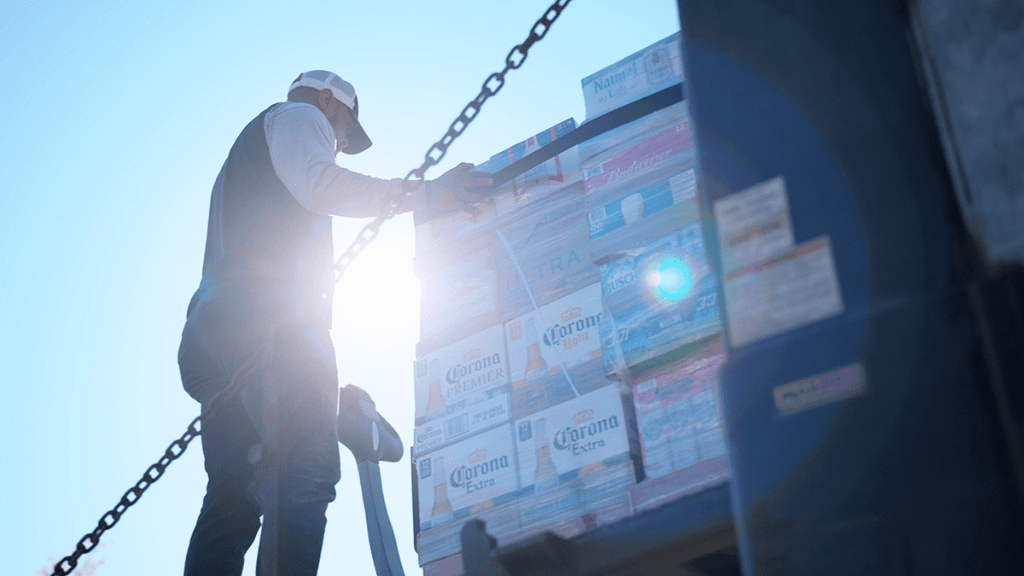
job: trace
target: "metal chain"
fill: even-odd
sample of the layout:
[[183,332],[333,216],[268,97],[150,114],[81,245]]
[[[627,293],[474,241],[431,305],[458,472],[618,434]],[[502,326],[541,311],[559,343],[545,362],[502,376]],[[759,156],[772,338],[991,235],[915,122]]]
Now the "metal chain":
[[[505,75],[511,70],[521,67],[531,46],[545,36],[551,26],[571,0],[556,0],[533,26],[526,40],[512,49],[507,56],[503,70],[492,74],[485,80],[478,95],[468,104],[451,124],[443,137],[429,148],[420,167],[410,171],[404,179],[402,191],[389,198],[384,213],[362,229],[354,241],[336,263],[334,270],[334,282],[339,281],[352,261],[376,238],[383,223],[396,214],[404,198],[413,194],[413,187],[408,185],[414,178],[422,182],[425,172],[443,159],[453,141],[461,135],[473,120],[486,100],[499,92],[505,83]],[[194,419],[182,436],[170,444],[161,458],[147,469],[140,480],[124,494],[116,506],[101,517],[95,529],[81,538],[72,554],[61,559],[55,566],[51,576],[69,576],[77,566],[79,559],[97,546],[102,535],[116,524],[124,513],[141,498],[146,489],[160,478],[169,465],[183,454],[192,440],[201,434],[201,421],[209,416],[232,394],[238,391],[240,380],[223,392],[202,415]]]
[[334,283],[340,281],[351,262],[376,238],[382,224],[396,214],[404,198],[413,194],[418,187],[409,186],[413,179],[423,182],[425,172],[443,159],[453,141],[460,136],[475,118],[486,100],[499,92],[505,83],[505,75],[511,70],[520,68],[527,57],[529,49],[546,35],[551,26],[571,0],[556,0],[535,23],[525,41],[512,48],[506,57],[504,69],[490,75],[484,82],[478,95],[465,106],[457,118],[452,122],[444,136],[429,148],[420,167],[412,170],[404,177],[402,190],[389,198],[384,213],[363,228],[346,251],[337,261],[334,268]]

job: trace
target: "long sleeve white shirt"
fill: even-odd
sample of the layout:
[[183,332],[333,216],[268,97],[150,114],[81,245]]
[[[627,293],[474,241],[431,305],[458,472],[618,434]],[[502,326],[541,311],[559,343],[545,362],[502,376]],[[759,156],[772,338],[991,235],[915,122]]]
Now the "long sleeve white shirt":
[[[388,198],[400,191],[403,185],[401,178],[383,179],[368,176],[337,166],[335,150],[336,137],[332,125],[316,107],[306,103],[286,102],[274,107],[265,117],[264,125],[271,161],[276,174],[292,195],[306,209],[317,214],[354,217],[375,217],[383,212]],[[416,204],[416,197],[404,200],[399,212],[411,211]]]

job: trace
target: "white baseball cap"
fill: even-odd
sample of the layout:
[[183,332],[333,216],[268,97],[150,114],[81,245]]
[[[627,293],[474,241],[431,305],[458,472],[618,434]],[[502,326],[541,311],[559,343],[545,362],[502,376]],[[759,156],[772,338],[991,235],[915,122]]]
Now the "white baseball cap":
[[340,101],[348,107],[352,114],[355,124],[348,136],[348,146],[341,151],[347,154],[357,154],[369,148],[372,144],[365,131],[358,120],[358,100],[353,85],[328,71],[320,70],[315,70],[302,73],[294,80],[289,89],[289,93],[299,87],[308,87],[318,90],[330,89],[332,96]]

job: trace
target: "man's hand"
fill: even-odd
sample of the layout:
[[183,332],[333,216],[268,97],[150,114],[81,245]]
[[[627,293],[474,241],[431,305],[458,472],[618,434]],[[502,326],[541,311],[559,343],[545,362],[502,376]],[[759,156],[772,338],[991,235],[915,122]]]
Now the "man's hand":
[[490,186],[494,183],[490,173],[472,171],[475,165],[471,163],[462,163],[448,171],[441,176],[429,182],[427,187],[428,208],[435,213],[447,213],[462,210],[474,215],[478,212],[476,205],[492,202],[488,195],[470,191]]

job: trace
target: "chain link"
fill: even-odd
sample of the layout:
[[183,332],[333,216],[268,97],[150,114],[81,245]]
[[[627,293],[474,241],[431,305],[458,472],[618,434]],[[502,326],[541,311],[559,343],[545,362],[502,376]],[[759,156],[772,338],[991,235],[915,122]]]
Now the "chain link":
[[334,268],[334,283],[340,281],[351,262],[375,239],[382,224],[396,214],[404,198],[413,194],[419,187],[410,184],[415,181],[424,182],[424,175],[429,168],[439,163],[444,157],[453,141],[460,136],[475,118],[486,100],[499,92],[505,83],[505,75],[511,70],[521,67],[526,58],[531,47],[546,35],[551,26],[571,0],[556,0],[535,23],[525,41],[512,48],[506,57],[503,70],[491,74],[484,82],[478,95],[464,107],[456,119],[452,122],[444,136],[429,148],[421,165],[408,173],[404,178],[402,191],[388,199],[384,213],[365,226],[345,252],[337,261]]
[[[416,179],[422,184],[425,172],[443,159],[453,141],[460,136],[475,118],[486,100],[498,93],[504,85],[507,72],[522,66],[532,45],[544,37],[552,24],[571,0],[556,0],[533,26],[526,40],[512,49],[506,57],[504,69],[489,76],[482,85],[480,93],[466,105],[460,114],[451,124],[443,137],[429,148],[420,167],[410,171],[403,180],[402,191],[389,198],[383,214],[364,227],[346,251],[337,261],[334,268],[334,283],[338,282],[354,259],[376,238],[383,223],[396,215],[403,200],[420,188],[411,184]],[[210,417],[227,398],[239,390],[242,380],[238,380],[222,392],[205,412],[193,420],[184,434],[169,445],[161,458],[144,472],[141,479],[123,495],[116,506],[101,517],[95,529],[81,538],[72,554],[63,558],[55,565],[51,576],[69,576],[77,566],[79,559],[97,546],[102,535],[115,526],[124,513],[140,499],[145,490],[160,478],[171,463],[183,454],[192,440],[201,434],[201,420]]]

